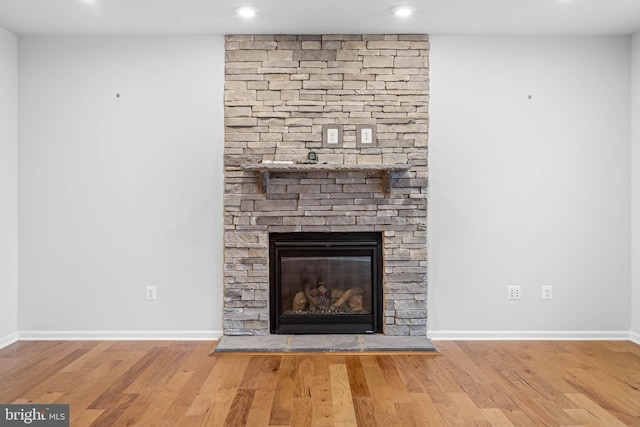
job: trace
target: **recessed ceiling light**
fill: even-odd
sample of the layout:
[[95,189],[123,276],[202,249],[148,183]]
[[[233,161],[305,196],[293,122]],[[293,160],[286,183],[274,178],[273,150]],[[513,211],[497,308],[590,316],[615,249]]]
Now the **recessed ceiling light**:
[[405,18],[409,16],[413,13],[413,9],[409,7],[405,6],[400,6],[393,9],[393,10],[396,16],[403,18]]
[[254,16],[256,12],[253,8],[249,7],[242,7],[237,10],[238,15],[239,15],[244,18],[250,18]]

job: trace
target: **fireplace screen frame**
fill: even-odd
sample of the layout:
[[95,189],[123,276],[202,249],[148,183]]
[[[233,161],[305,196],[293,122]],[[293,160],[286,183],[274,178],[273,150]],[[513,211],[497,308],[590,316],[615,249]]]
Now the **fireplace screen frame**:
[[[382,233],[372,232],[323,233],[298,232],[294,233],[269,233],[269,242],[270,333],[275,334],[337,334],[382,333],[383,295],[383,250]],[[282,305],[282,291],[279,285],[282,269],[282,258],[294,253],[296,257],[313,257],[368,256],[371,260],[371,314],[344,313],[338,314],[285,314]]]

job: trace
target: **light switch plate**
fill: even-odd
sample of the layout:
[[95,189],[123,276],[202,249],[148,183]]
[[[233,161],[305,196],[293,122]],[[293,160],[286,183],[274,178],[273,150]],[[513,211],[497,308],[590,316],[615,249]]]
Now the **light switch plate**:
[[334,125],[325,124],[323,127],[323,147],[328,148],[341,148],[343,140],[343,134],[342,125]]
[[356,146],[359,148],[369,148],[377,146],[376,127],[375,125],[357,125]]

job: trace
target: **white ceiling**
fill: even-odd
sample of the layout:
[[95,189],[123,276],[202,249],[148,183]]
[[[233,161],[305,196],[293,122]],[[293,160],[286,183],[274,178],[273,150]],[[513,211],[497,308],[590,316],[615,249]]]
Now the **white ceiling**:
[[[248,34],[321,34],[344,33],[364,34],[399,33],[509,35],[628,35],[640,31],[640,0],[93,0],[92,4],[86,0],[0,0],[0,26],[19,34],[74,35],[171,35]],[[416,12],[409,18],[397,19],[390,10],[397,5],[410,5]],[[234,11],[242,4],[256,7],[257,15],[249,20],[240,19]]]

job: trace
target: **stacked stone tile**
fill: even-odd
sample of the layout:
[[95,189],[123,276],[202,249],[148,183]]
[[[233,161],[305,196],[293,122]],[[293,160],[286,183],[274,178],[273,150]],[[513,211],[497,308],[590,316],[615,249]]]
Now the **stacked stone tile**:
[[[269,335],[268,232],[335,232],[380,231],[384,236],[384,333],[388,335],[426,335],[426,267],[428,84],[428,35],[232,35],[226,37],[225,122],[225,208],[224,331],[226,335]],[[381,193],[381,176],[371,172],[331,172],[275,173],[270,180],[268,195],[260,191],[258,175],[242,167],[268,160],[306,161],[309,151],[317,151],[320,162],[359,165],[408,163],[412,168],[399,178],[389,194]],[[339,148],[322,148],[322,128],[324,124],[338,124],[343,126],[343,145]],[[377,147],[363,149],[356,148],[356,127],[360,124],[376,125]]]

